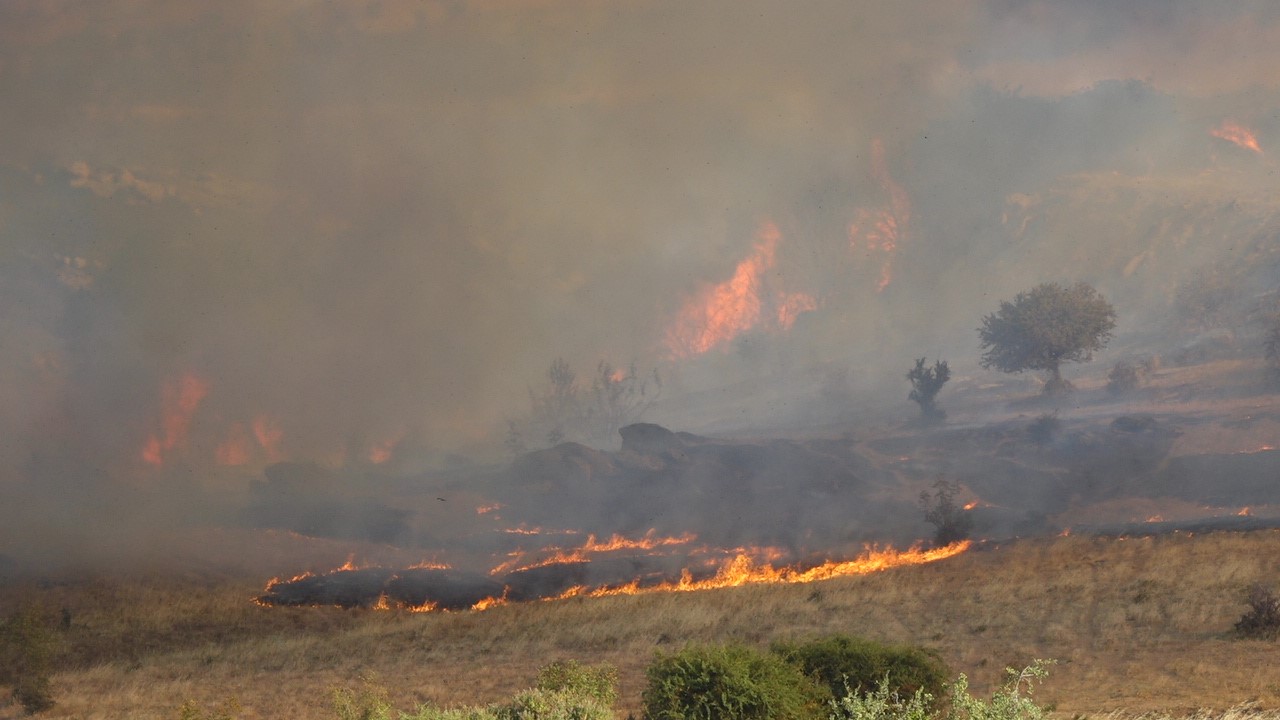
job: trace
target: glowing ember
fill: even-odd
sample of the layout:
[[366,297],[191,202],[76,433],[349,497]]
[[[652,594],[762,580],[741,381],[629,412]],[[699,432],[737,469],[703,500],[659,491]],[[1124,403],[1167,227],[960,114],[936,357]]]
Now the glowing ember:
[[963,506],[963,509],[967,511],[975,509],[980,504],[976,501],[970,501]]
[[193,373],[188,372],[175,381],[166,382],[162,387],[161,408],[162,406],[161,432],[150,436],[144,446],[142,453],[142,459],[149,464],[159,466],[164,464],[165,457],[169,450],[182,447],[186,442],[188,430],[192,419],[202,400],[209,393],[208,383]]
[[1210,135],[1228,141],[1241,148],[1246,149],[1258,154],[1263,154],[1255,134],[1250,129],[1231,120],[1224,120],[1218,127],[1210,130]]

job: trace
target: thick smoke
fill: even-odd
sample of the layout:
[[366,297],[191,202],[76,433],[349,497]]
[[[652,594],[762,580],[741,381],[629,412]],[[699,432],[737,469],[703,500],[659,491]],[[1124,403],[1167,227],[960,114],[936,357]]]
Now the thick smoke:
[[[974,326],[1000,299],[1042,280],[1089,280],[1117,302],[1122,333],[1158,320],[1194,268],[1215,267],[1227,278],[1249,256],[1219,252],[1223,233],[1254,241],[1273,215],[1280,16],[1271,3],[1147,2],[775,3],[413,1],[254,3],[105,2],[67,5],[21,0],[0,6],[0,238],[4,341],[0,354],[0,492],[23,538],[111,512],[184,520],[180,511],[285,459],[345,468],[392,459],[410,470],[437,466],[447,454],[499,448],[504,419],[528,411],[527,391],[560,356],[585,373],[600,360],[661,369],[667,392],[651,418],[696,431],[770,427],[902,400],[901,374],[912,356],[947,355],[962,372],[976,372]],[[761,322],[697,357],[676,358],[666,340],[683,306],[732,278],[769,226],[777,229],[777,247],[760,283],[767,311],[803,297],[786,321]],[[1227,121],[1257,133],[1259,153],[1210,133]],[[1271,289],[1274,267],[1254,267],[1249,291]],[[1198,214],[1169,228],[1168,209]],[[1225,207],[1243,220],[1202,220]]]

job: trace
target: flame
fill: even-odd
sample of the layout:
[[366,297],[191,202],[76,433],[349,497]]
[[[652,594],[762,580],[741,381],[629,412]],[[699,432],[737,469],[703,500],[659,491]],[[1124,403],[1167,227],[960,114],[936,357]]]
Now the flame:
[[963,509],[967,511],[975,509],[979,505],[979,501],[970,501],[963,506]]
[[498,606],[507,604],[508,602],[504,593],[504,597],[492,597],[484,598],[475,603],[471,609],[474,611],[483,611]]
[[500,502],[487,505],[483,505],[476,507],[476,512],[478,515],[482,515],[490,513],[500,509],[504,506]]
[[882,256],[877,292],[883,291],[893,280],[893,258],[899,242],[907,237],[911,216],[911,203],[905,189],[895,181],[889,173],[883,146],[878,138],[871,143],[871,168],[873,176],[880,185],[888,200],[887,206],[875,210],[859,209],[849,228],[849,236],[852,249],[857,252],[864,248],[869,255]]
[[1240,511],[1236,513],[1237,516],[1241,516],[1246,517],[1252,514],[1250,506],[1244,506]]
[[380,465],[390,460],[396,448],[407,435],[407,431],[401,430],[394,435],[381,442],[374,444],[370,449],[368,455],[369,462],[376,465]]
[[273,463],[284,459],[284,455],[280,449],[280,444],[283,438],[283,431],[275,419],[266,415],[258,415],[253,419],[251,426],[256,440],[265,453],[268,462]]
[[424,560],[416,564],[409,566],[409,570],[426,569],[447,570],[452,569],[452,565],[448,563],[431,560]]
[[589,553],[608,552],[620,550],[649,550],[664,546],[681,545],[690,543],[697,539],[694,533],[688,533],[675,537],[656,537],[656,529],[650,529],[641,539],[631,540],[615,533],[607,540],[603,542],[598,542],[594,534],[589,534],[585,544],[579,548],[578,552]]
[[601,588],[584,592],[591,597],[597,597],[665,592],[688,592],[756,584],[784,584],[807,583],[823,580],[868,574],[899,567],[928,563],[952,557],[966,551],[972,544],[967,540],[931,550],[923,550],[917,546],[901,552],[888,548],[867,547],[860,557],[846,561],[829,561],[821,565],[804,570],[791,566],[776,568],[769,564],[759,564],[746,555],[741,554],[723,564],[713,577],[696,581],[688,569],[684,570],[679,581],[641,587],[638,580],[622,586]]
[[1163,515],[1156,514],[1146,518],[1145,522],[1150,523],[1163,522],[1164,520]]
[[816,310],[818,306],[816,299],[811,295],[804,293],[780,293],[777,305],[777,326],[784,330],[788,330],[792,327],[798,316],[802,313]]
[[244,424],[236,422],[228,430],[227,438],[215,450],[215,458],[218,465],[231,466],[245,465],[250,459],[250,441],[248,432]]
[[150,436],[144,445],[142,452],[143,461],[156,466],[163,465],[167,451],[182,447],[186,443],[188,430],[192,419],[201,402],[210,390],[207,382],[192,372],[186,372],[179,379],[166,382],[161,387],[161,432]]
[[1225,119],[1218,127],[1210,130],[1210,135],[1228,141],[1243,149],[1246,149],[1258,154],[1263,153],[1255,135],[1252,130],[1229,119]]
[[420,605],[409,606],[402,608],[411,613],[428,613],[433,612],[438,608],[438,604],[434,602],[428,601]]

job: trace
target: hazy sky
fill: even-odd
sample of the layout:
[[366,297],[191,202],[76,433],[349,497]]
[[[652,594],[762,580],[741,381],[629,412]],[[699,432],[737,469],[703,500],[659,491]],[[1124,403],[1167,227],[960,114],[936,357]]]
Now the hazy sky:
[[[1109,1],[792,2],[745,0],[421,0],[222,2],[8,0],[0,5],[0,296],[4,303],[0,379],[0,430],[6,474],[21,477],[73,454],[81,466],[127,473],[152,442],[166,461],[184,452],[194,463],[240,443],[258,460],[336,456],[402,437],[435,451],[482,438],[526,403],[526,389],[560,355],[585,374],[601,359],[683,372],[669,341],[684,304],[707,300],[753,256],[761,263],[753,288],[763,316],[791,306],[800,319],[757,321],[756,333],[815,343],[813,362],[854,362],[866,328],[929,326],[901,287],[931,291],[939,267],[965,255],[966,234],[945,219],[948,208],[975,207],[972,184],[997,201],[1077,170],[1143,172],[1186,149],[1184,131],[1206,144],[1216,122],[1235,121],[1266,135],[1280,130],[1280,7],[1272,2]],[[968,314],[994,301],[969,292],[987,281],[968,275],[941,291]],[[1046,278],[1004,278],[999,290]],[[773,231],[771,258],[756,254]]]

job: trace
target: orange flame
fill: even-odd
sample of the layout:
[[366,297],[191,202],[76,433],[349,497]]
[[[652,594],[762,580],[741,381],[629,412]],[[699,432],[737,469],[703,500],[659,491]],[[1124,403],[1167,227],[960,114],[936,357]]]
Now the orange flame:
[[1252,514],[1250,506],[1244,506],[1240,511],[1236,513],[1237,516],[1241,516],[1246,517]]
[[490,513],[500,509],[504,506],[500,502],[487,505],[481,505],[476,508],[476,514],[482,515]]
[[849,561],[830,561],[805,570],[790,566],[776,568],[768,564],[758,564],[746,555],[739,555],[723,564],[714,576],[703,580],[695,580],[689,570],[684,571],[679,581],[643,587],[636,581],[622,586],[578,592],[591,597],[642,594],[662,592],[688,592],[756,584],[784,584],[807,583],[835,578],[862,575],[900,567],[934,562],[961,554],[972,545],[968,540],[926,551],[916,546],[900,552],[890,548],[867,547],[863,555]]
[[1263,153],[1255,135],[1252,130],[1231,120],[1226,119],[1218,127],[1210,130],[1210,135],[1228,141],[1243,149],[1246,149],[1258,154]]
[[784,330],[789,330],[794,324],[798,316],[802,313],[816,310],[818,306],[817,300],[807,293],[780,293],[777,305],[777,326]]
[[259,415],[253,419],[251,424],[254,435],[257,441],[266,454],[268,462],[274,463],[284,459],[284,455],[280,448],[283,437],[283,431],[276,420],[266,415]]
[[508,604],[505,595],[502,597],[490,597],[482,599],[474,604],[471,609],[474,611],[483,611],[498,606]]
[[177,380],[164,383],[161,392],[161,433],[151,435],[145,443],[142,453],[142,459],[149,464],[163,466],[166,452],[185,445],[190,423],[202,400],[209,392],[209,386],[203,379],[191,372],[186,372]]
[[215,458],[218,464],[226,466],[237,466],[247,464],[250,459],[250,441],[248,433],[244,424],[236,422],[229,428],[227,438],[215,450]]
[[696,534],[688,533],[675,537],[657,537],[654,529],[650,529],[641,539],[631,540],[618,534],[614,534],[604,542],[598,542],[594,534],[589,534],[586,541],[579,551],[589,553],[608,552],[620,550],[648,550],[660,547],[667,546],[688,544],[696,540]]
[[379,465],[384,463],[391,459],[396,448],[407,435],[407,431],[401,431],[381,442],[375,444],[369,449],[368,458],[371,464]]
[[412,570],[421,569],[434,569],[443,570],[452,569],[452,565],[445,562],[440,562],[433,560],[424,560],[408,567]]
[[873,175],[888,198],[888,206],[873,210],[859,209],[849,228],[850,247],[857,253],[863,247],[869,255],[883,256],[876,292],[882,291],[892,282],[894,253],[900,241],[907,237],[911,216],[911,203],[905,189],[894,180],[889,172],[882,143],[877,139],[871,143],[871,169]]

